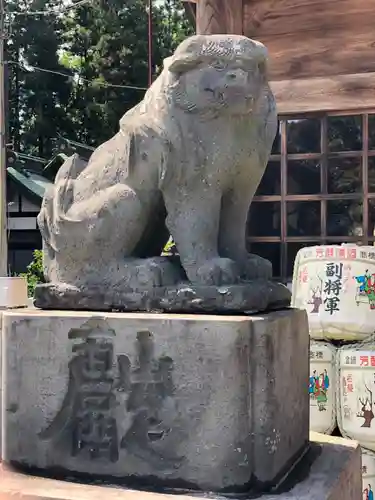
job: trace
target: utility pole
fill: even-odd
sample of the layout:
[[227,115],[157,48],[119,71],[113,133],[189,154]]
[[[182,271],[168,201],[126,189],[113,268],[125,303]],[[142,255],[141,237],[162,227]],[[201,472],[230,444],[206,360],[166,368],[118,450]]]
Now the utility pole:
[[153,5],[152,0],[148,0],[148,84],[149,88],[152,84],[153,76],[153,53],[152,55],[153,49],[153,24],[152,26],[153,18]]
[[4,59],[5,47],[5,41],[7,37],[5,18],[5,0],[0,0],[0,277],[6,277],[8,274],[8,252],[7,229],[7,209],[6,186],[6,170],[7,166],[6,143],[6,118],[5,74],[5,63]]

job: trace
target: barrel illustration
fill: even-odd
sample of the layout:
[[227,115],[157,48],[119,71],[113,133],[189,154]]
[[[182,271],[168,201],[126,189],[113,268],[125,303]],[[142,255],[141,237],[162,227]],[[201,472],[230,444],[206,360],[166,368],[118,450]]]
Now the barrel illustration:
[[375,330],[375,247],[351,245],[347,245],[336,245],[305,247],[299,251],[295,260],[292,290],[292,306],[306,310],[308,315],[310,336],[315,339],[333,339],[347,341],[359,341],[364,339]]
[[340,348],[338,352],[338,368],[337,372],[339,389],[338,391],[337,410],[337,415],[338,425],[342,435],[351,439],[357,440],[362,446],[370,450],[375,451],[375,344],[366,343],[365,350],[363,345],[358,347],[351,345]]
[[310,368],[309,385],[310,407],[310,430],[331,435],[336,426],[336,367],[335,365],[336,351],[335,347],[325,342],[312,341],[310,345]]
[[363,500],[374,500],[375,488],[375,453],[369,451],[362,447],[362,488]]

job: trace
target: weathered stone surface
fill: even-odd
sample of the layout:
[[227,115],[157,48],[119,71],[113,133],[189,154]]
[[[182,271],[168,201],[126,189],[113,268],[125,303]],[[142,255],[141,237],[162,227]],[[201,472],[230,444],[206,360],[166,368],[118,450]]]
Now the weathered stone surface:
[[80,287],[98,287],[126,292],[128,288],[176,286],[181,280],[177,268],[158,257],[170,233],[176,243],[184,272],[193,285],[234,285],[242,279],[269,278],[272,273],[271,264],[264,259],[249,254],[246,247],[246,223],[250,204],[264,172],[277,128],[277,118],[274,98],[267,82],[267,50],[262,44],[238,35],[199,35],[185,40],[171,57],[165,60],[163,72],[147,92],[142,102],[123,116],[118,133],[94,152],[88,162],[75,155],[67,160],[57,174],[54,186],[46,193],[38,220],[44,243],[45,274],[49,282]]
[[48,284],[36,286],[34,305],[43,309],[66,309],[98,311],[139,311],[154,312],[158,311],[171,312],[212,313],[244,313],[284,308],[290,305],[290,292],[284,285],[264,280],[258,280],[244,284],[216,286],[198,286],[187,283],[174,286],[147,288],[126,291],[122,290],[105,289],[101,287],[77,287],[65,285]]
[[304,380],[308,381],[308,330],[305,312],[293,309],[254,316],[230,316],[68,312],[62,311],[39,311],[34,309],[26,312],[4,312],[3,325],[4,373],[3,440],[3,461],[36,467],[53,473],[56,469],[112,477],[112,481],[121,480],[206,490],[243,490],[269,487],[276,482],[307,449],[309,422],[309,400]]
[[[310,450],[294,471],[287,486],[285,491],[276,495],[265,495],[253,497],[246,496],[246,498],[257,498],[263,500],[358,500],[362,498],[361,468],[361,459],[360,448],[356,442],[335,437],[328,437],[312,433]],[[53,499],[66,500],[122,500],[173,500],[177,498],[183,500],[197,500],[202,499],[223,500],[223,496],[209,495],[174,495],[122,489],[69,482],[43,478],[21,474],[0,466],[0,500],[12,500],[20,498],[30,500],[49,500]],[[239,495],[238,499],[244,498]]]

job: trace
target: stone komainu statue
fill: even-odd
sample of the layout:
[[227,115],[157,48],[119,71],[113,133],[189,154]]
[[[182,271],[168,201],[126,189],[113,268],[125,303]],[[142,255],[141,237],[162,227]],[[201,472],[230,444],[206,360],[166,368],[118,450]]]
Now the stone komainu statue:
[[184,271],[192,284],[216,285],[229,284],[256,277],[270,277],[272,270],[269,262],[247,252],[245,238],[248,210],[267,163],[277,126],[275,102],[267,81],[267,52],[265,46],[242,36],[228,35],[192,36],[180,45],[173,56],[165,60],[163,71],[147,92],[142,102],[125,114],[121,120],[119,132],[95,151],[88,162],[74,155],[65,162],[57,174],[54,186],[46,193],[38,220],[43,239],[45,275],[48,281],[81,287],[102,286],[115,288],[171,285],[181,280],[180,272],[159,255],[170,233],[176,244]]

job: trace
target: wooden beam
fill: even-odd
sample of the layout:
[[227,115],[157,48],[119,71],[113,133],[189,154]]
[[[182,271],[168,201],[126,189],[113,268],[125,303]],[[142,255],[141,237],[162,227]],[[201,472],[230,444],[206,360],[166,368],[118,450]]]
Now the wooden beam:
[[196,0],[183,0],[183,3],[186,15],[189,20],[193,25],[195,28],[196,24]]
[[271,81],[271,87],[276,97],[277,107],[279,115],[285,115],[314,112],[332,112],[345,110],[349,112],[370,109],[375,109],[375,72],[370,73],[354,74],[329,77],[289,80]]
[[243,34],[243,0],[198,0],[196,3],[196,18],[197,34],[222,34],[226,33],[233,34]]
[[374,44],[375,38],[373,23],[375,12],[375,0],[243,0],[244,22],[244,35],[262,41],[268,48],[270,55],[270,79],[275,80],[285,80],[300,78],[320,77],[367,72],[375,72]]
[[244,0],[244,27],[249,36],[271,36],[295,33],[302,33],[319,30],[319,39],[324,39],[328,32],[340,30],[350,33],[351,29],[363,24],[366,28],[371,26],[375,8],[373,0],[254,0]]
[[327,33],[324,37],[320,36],[319,31],[311,31],[304,33],[293,33],[286,35],[279,35],[263,37],[255,37],[265,44],[269,51],[270,57],[270,79],[275,80],[283,80],[299,78],[321,77],[370,72],[375,72],[375,61],[374,52],[375,34],[373,28],[367,29],[363,26],[351,27],[350,33],[338,30]]

